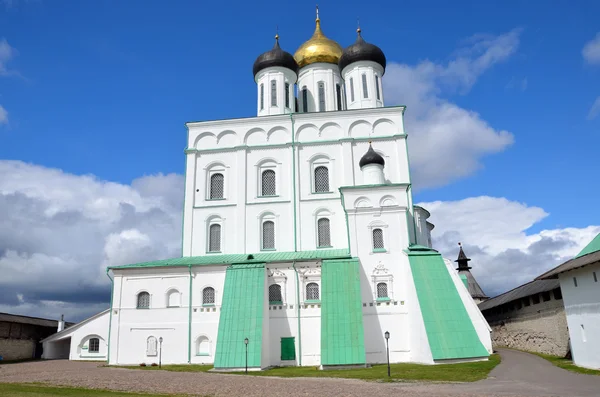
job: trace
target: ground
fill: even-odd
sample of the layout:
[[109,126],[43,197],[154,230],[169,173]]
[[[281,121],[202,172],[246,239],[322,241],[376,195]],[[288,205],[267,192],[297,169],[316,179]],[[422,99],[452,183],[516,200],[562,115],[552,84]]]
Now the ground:
[[[287,397],[302,396],[354,396],[385,397],[394,396],[429,397],[472,396],[544,396],[597,397],[600,389],[600,376],[578,374],[564,370],[537,356],[517,351],[501,349],[502,363],[493,370],[487,379],[471,383],[434,384],[430,383],[373,382],[351,379],[319,378],[304,378],[300,379],[236,375],[196,372],[143,371],[102,366],[98,363],[74,362],[67,361],[33,362],[0,366],[0,395],[8,395],[3,392],[3,382],[21,383],[28,382],[39,382],[44,384],[153,393],[175,393],[202,396],[276,396],[283,395]],[[68,395],[69,394],[7,394],[17,396]],[[108,394],[88,394],[92,396],[103,396]],[[70,394],[82,396],[87,394]]]

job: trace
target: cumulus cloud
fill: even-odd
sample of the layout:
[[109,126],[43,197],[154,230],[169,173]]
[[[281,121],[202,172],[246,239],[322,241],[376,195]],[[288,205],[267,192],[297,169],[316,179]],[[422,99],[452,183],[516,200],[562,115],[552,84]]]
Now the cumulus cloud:
[[8,113],[4,107],[0,105],[0,124],[7,124],[8,122]]
[[600,33],[597,33],[595,37],[591,40],[585,44],[582,50],[582,55],[585,61],[590,64],[596,64],[596,65],[600,64]]
[[596,118],[600,113],[600,96],[598,97],[597,97],[590,109],[587,116],[588,120],[592,120]]
[[521,30],[514,30],[499,36],[475,35],[464,42],[465,46],[454,53],[451,60],[443,64],[426,60],[414,65],[391,63],[387,66],[386,76],[383,80],[387,104],[400,104],[407,105],[406,120],[406,128],[410,137],[409,142],[411,167],[414,171],[414,183],[416,189],[443,185],[471,174],[481,167],[481,158],[488,154],[500,152],[513,143],[513,135],[507,131],[491,127],[478,113],[461,107],[443,98],[443,94],[449,92],[467,93],[483,73],[496,64],[505,61],[517,51]]
[[5,75],[9,74],[6,64],[16,55],[16,50],[12,47],[9,44],[5,38],[0,39],[0,75]]
[[[109,284],[105,272],[106,266],[179,256],[180,252],[183,177],[174,174],[145,176],[135,180],[129,185],[103,181],[89,175],[80,176],[17,161],[0,161],[0,271],[3,275],[0,279],[0,305],[14,306],[12,311],[55,318],[63,312],[72,316],[92,315],[99,307],[106,307],[109,297]],[[87,309],[74,309],[84,302]]]
[[455,201],[438,201],[419,204],[431,211],[431,220],[435,225],[432,236],[434,247],[450,259],[455,260],[458,252],[457,242],[462,242],[466,253],[471,259],[472,272],[488,295],[494,296],[531,280],[548,270],[574,256],[600,232],[600,226],[591,226],[584,228],[571,228],[544,230],[537,233],[527,233],[528,229],[549,215],[541,208],[509,200],[504,198],[481,196]]

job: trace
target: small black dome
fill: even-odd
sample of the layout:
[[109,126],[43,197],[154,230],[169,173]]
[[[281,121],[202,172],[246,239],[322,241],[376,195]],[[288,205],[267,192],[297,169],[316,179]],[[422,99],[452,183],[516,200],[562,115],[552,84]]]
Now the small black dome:
[[253,72],[254,78],[262,70],[268,67],[273,67],[278,66],[287,68],[293,71],[297,74],[298,72],[298,66],[293,56],[289,53],[281,49],[279,45],[278,36],[276,36],[276,43],[272,49],[258,56],[253,66]]
[[368,150],[365,154],[360,160],[359,163],[360,168],[364,167],[365,165],[372,164],[380,164],[381,166],[385,166],[385,161],[383,157],[374,151],[371,145],[370,145]]
[[360,29],[357,30],[358,35],[355,43],[344,50],[338,64],[340,71],[342,71],[347,66],[358,61],[372,61],[380,64],[383,68],[385,74],[386,62],[386,58],[382,50],[375,45],[368,43],[362,38]]

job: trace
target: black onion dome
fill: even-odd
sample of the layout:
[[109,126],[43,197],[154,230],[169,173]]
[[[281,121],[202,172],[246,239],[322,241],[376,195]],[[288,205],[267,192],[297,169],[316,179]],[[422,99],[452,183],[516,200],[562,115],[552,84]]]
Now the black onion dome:
[[382,50],[378,46],[368,43],[362,38],[360,28],[357,31],[358,34],[356,42],[344,50],[338,64],[340,71],[343,71],[344,68],[353,63],[359,61],[372,61],[377,63],[382,66],[385,73],[386,63],[386,58]]
[[274,67],[278,66],[287,68],[293,71],[297,74],[298,72],[298,66],[293,56],[289,53],[281,49],[279,45],[279,36],[276,36],[276,41],[274,47],[270,50],[258,56],[253,65],[253,74],[255,77],[262,70],[269,67]]
[[359,164],[360,168],[361,168],[369,164],[378,164],[382,166],[386,165],[385,164],[385,161],[383,157],[374,151],[371,145],[370,145],[368,150],[362,158],[360,159]]

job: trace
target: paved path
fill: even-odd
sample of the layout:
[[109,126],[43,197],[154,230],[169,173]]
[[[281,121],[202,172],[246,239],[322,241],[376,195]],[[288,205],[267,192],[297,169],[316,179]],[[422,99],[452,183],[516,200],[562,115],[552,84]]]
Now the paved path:
[[99,367],[97,363],[65,361],[33,362],[0,366],[0,382],[39,382],[57,385],[144,392],[221,396],[281,396],[292,397],[301,396],[388,397],[392,396],[437,397],[529,396],[592,397],[600,397],[600,376],[576,374],[559,368],[536,356],[511,350],[500,350],[503,362],[491,372],[488,379],[473,383],[451,384],[399,383],[384,383],[345,379],[313,378],[278,378],[206,373],[131,370],[116,368]]

